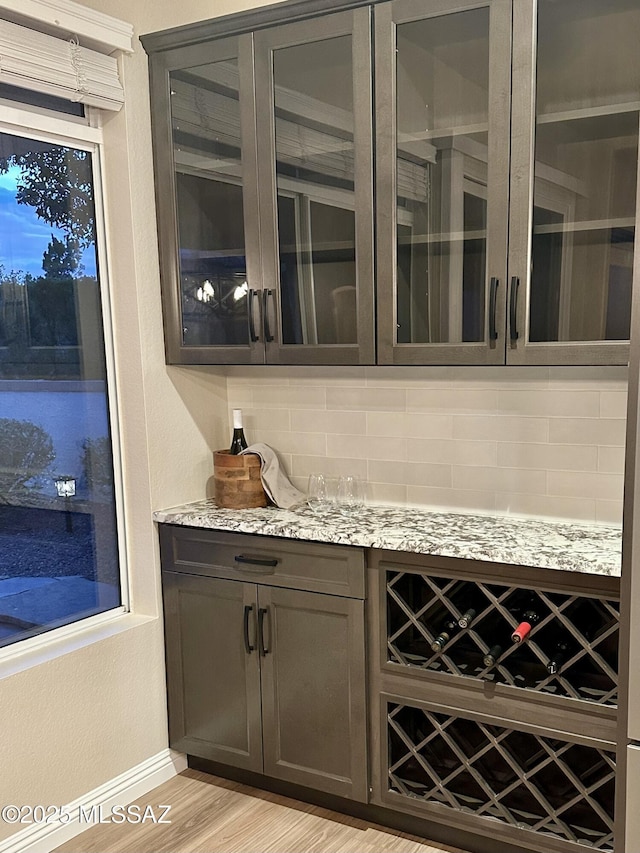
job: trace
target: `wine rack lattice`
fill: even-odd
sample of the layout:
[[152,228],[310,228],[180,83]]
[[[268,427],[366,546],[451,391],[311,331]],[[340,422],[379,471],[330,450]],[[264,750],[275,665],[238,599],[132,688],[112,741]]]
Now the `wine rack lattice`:
[[[406,572],[388,572],[386,587],[387,609],[387,659],[392,662],[425,670],[478,678],[529,689],[613,706],[617,704],[618,632],[619,605],[616,601],[558,592],[551,592],[483,582],[466,581]],[[432,651],[432,644],[445,620],[458,621],[471,602],[475,614],[469,628],[456,630],[440,651]],[[536,612],[539,618],[526,643],[512,644],[509,637],[527,608]],[[547,671],[555,649],[562,645],[563,657],[556,673]],[[487,665],[483,658],[496,643],[502,648],[495,665]]]
[[425,710],[402,704],[388,704],[389,786],[393,792],[478,816],[496,820],[523,829],[582,844],[601,851],[613,850],[613,816],[615,781],[615,756],[613,752]]

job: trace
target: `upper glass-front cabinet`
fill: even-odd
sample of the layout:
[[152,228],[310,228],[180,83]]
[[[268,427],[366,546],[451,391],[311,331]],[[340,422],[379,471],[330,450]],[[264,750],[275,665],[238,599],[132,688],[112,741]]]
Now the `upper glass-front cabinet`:
[[[640,65],[637,60],[640,6],[636,0],[538,0],[537,4],[514,2],[513,140],[512,144],[508,363],[626,363],[629,333],[635,229],[638,139],[640,100]],[[536,34],[537,54],[531,57],[532,34]]]
[[153,61],[154,135],[167,361],[181,363],[287,362],[292,363],[373,363],[375,358],[373,308],[373,190],[371,125],[370,10],[364,9],[325,17],[310,24],[295,24],[156,54]]
[[[276,25],[277,9],[239,15],[240,35],[217,39],[215,22],[206,23],[209,39],[189,26],[197,45],[184,46],[190,37],[178,31],[144,37],[151,54],[159,226],[168,361],[187,363],[243,362],[359,364],[588,364],[627,363],[635,232],[640,88],[640,65],[637,61],[640,3],[632,0],[391,0],[349,10]],[[371,44],[371,15],[374,19],[375,56]]]
[[397,0],[376,7],[377,151],[379,359],[382,363],[500,363],[504,362],[505,286],[507,251],[511,0],[495,0],[465,9],[455,0],[425,3],[420,0]]
[[255,34],[259,190],[263,262],[265,337],[268,361],[291,363],[374,363],[373,262],[373,196],[370,9],[361,9],[261,31]]

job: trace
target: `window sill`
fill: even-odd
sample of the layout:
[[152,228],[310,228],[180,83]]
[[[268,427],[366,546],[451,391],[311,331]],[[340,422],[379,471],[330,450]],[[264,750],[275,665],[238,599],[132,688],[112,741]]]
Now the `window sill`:
[[81,622],[74,623],[0,649],[0,680],[17,674],[93,644],[154,621],[159,617],[133,614],[120,609],[97,615]]

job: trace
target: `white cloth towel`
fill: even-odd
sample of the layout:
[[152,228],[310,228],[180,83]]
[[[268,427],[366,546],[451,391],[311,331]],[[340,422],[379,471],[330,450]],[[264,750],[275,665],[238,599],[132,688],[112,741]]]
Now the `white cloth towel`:
[[263,487],[268,496],[277,507],[289,509],[305,501],[306,497],[290,481],[282,469],[276,452],[270,447],[263,443],[255,443],[243,450],[242,454],[252,453],[258,455],[261,461],[261,478]]

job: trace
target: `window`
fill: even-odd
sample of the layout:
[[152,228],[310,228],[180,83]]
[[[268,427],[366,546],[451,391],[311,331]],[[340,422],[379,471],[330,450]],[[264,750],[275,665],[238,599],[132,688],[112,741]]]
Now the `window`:
[[[100,203],[99,150],[97,129],[68,124],[74,138],[59,135],[65,116],[47,120],[39,116],[37,133],[0,125],[0,647],[114,608],[123,609],[117,512],[118,480],[114,474],[113,395],[108,392],[111,375],[108,329],[108,307]],[[55,134],[42,131],[48,126],[55,127]]]

